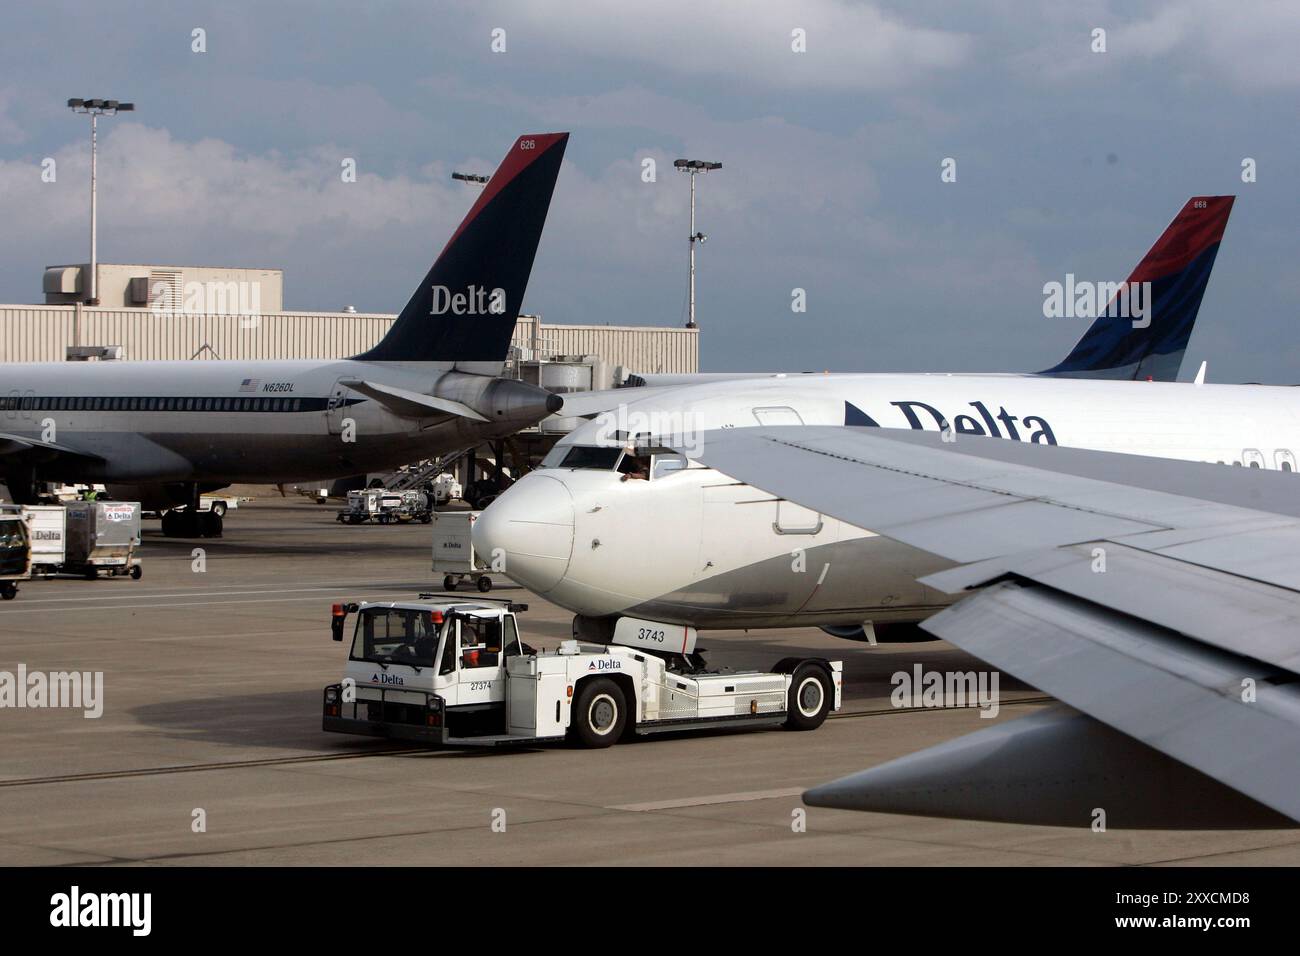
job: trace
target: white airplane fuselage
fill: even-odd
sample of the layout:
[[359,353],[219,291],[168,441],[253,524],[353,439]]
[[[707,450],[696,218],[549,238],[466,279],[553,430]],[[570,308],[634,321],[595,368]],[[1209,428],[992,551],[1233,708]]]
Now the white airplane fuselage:
[[[46,465],[45,474],[87,482],[275,482],[336,477],[393,467],[513,432],[528,422],[512,415],[492,415],[493,407],[505,409],[498,391],[516,386],[514,382],[414,363],[409,366],[340,360],[332,361],[187,362],[14,364],[4,366],[0,389],[0,433],[71,448],[101,460]],[[471,405],[492,416],[487,422],[433,411],[425,418],[402,417],[340,383],[359,378]]]
[[[577,428],[559,443],[541,468],[520,480],[487,509],[473,529],[477,552],[501,561],[511,579],[586,619],[626,616],[705,628],[755,628],[921,620],[952,600],[915,579],[949,565],[936,557],[775,498],[691,460],[655,455],[649,480],[623,480],[614,462],[581,448],[626,445],[624,433],[649,435],[649,444],[690,448],[696,432],[764,424],[869,425],[942,431],[945,421],[955,442],[970,434],[1164,458],[1296,471],[1300,445],[1300,391],[1288,387],[1104,381],[1007,375],[865,374],[717,382],[675,389],[638,400],[632,388],[625,407]],[[584,453],[589,467],[570,467]]]

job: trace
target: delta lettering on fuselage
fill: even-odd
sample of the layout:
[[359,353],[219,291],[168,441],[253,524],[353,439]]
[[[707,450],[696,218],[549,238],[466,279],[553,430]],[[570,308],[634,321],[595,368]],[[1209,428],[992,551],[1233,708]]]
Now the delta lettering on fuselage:
[[[1000,406],[995,416],[980,400],[968,403],[976,415],[960,414],[950,420],[934,406],[918,401],[894,401],[890,404],[900,409],[910,427],[915,430],[925,430],[928,423],[941,432],[950,421],[955,434],[984,436],[1051,445],[1057,445],[1057,440],[1049,423],[1039,416],[1030,415],[1019,418]],[[928,422],[922,419],[928,416]]]

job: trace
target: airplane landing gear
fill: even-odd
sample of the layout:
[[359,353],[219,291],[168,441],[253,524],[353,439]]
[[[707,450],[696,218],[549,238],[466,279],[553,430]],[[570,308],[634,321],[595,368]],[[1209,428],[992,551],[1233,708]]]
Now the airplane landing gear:
[[15,468],[5,472],[3,476],[3,482],[8,490],[10,500],[17,504],[37,504],[39,497],[39,484],[37,480],[35,470],[30,468]]
[[162,520],[162,530],[165,537],[194,538],[198,537],[219,538],[223,536],[223,516],[215,510],[199,511],[200,493],[198,485],[190,485],[190,502],[182,509],[171,509],[164,513]]
[[223,519],[220,515],[210,511],[204,512],[191,512],[188,508],[168,510],[163,516],[162,521],[163,536],[181,538],[219,538],[223,536]]

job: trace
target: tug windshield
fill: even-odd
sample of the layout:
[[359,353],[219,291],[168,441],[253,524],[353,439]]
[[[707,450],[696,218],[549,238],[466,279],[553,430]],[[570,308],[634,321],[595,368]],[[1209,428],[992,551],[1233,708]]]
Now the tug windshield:
[[362,609],[358,615],[350,658],[354,660],[385,664],[401,664],[419,667],[432,667],[435,661],[440,633],[443,626],[441,620],[434,622],[431,611],[399,608],[370,607]]

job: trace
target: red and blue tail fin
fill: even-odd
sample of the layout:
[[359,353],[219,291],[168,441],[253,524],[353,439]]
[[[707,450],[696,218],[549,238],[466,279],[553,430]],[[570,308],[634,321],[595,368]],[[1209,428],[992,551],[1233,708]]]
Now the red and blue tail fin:
[[1150,297],[1147,301],[1149,324],[1136,328],[1131,318],[1115,315],[1115,309],[1098,310],[1100,315],[1061,363],[1038,374],[1067,377],[1171,381],[1176,380],[1234,201],[1234,196],[1203,196],[1190,199],[1132,273],[1127,283],[1150,283]]
[[384,338],[356,360],[395,362],[434,362],[488,374],[498,374],[507,355],[569,135],[568,133],[524,135],[515,142]]

